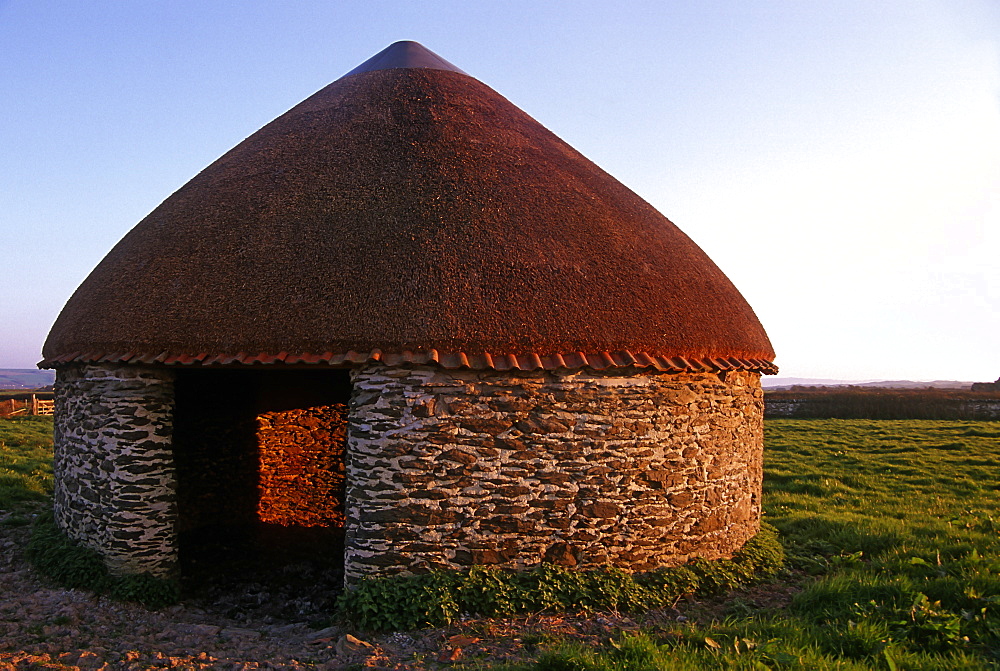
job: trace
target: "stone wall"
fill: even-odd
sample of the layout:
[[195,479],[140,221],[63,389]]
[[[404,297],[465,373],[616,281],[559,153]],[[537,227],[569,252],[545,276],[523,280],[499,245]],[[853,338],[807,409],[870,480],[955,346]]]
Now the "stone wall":
[[765,393],[765,417],[807,419],[827,418],[850,419],[890,419],[894,420],[923,419],[988,421],[1000,419],[1000,393],[987,390],[937,389],[847,388],[821,388],[805,390],[774,390]]
[[610,564],[637,571],[682,563],[695,556],[709,559],[729,556],[758,530],[761,500],[763,403],[758,373],[670,374],[651,372],[455,372],[426,367],[398,368],[370,365],[355,371],[349,438],[345,571],[348,585],[366,575],[484,564],[523,568],[545,561],[580,567]]
[[174,540],[175,500],[175,480],[170,445],[173,404],[173,373],[168,370],[129,366],[82,365],[59,368],[55,385],[55,478],[54,509],[57,523],[69,536],[102,553],[112,574],[145,573],[168,577],[176,571],[177,554]]
[[340,528],[344,526],[343,502],[345,469],[344,458],[346,440],[347,406],[341,403],[316,407],[268,412],[257,416],[257,436],[260,466],[258,516],[262,522],[291,526]]
[[[251,447],[239,453],[262,470],[245,478],[247,487],[264,492],[261,509],[249,508],[251,517],[274,515],[292,525],[328,524],[346,517],[345,570],[348,585],[365,575],[486,564],[523,568],[545,561],[580,567],[610,564],[637,571],[682,563],[693,557],[728,557],[759,529],[762,466],[762,394],[757,373],[671,374],[644,371],[504,372],[450,371],[429,367],[392,368],[375,364],[352,371],[354,390],[349,414],[345,506],[329,501],[290,504],[278,481],[301,470],[324,472],[310,498],[340,488],[338,455],[321,456],[314,433],[341,434],[343,408],[324,418],[283,410],[260,414],[260,427],[248,426]],[[113,572],[172,576],[177,571],[177,481],[172,444],[175,378],[172,370],[133,366],[77,365],[59,369],[56,386],[55,507],[57,521],[67,534],[102,553]],[[196,455],[220,449],[197,441],[184,451]],[[288,467],[300,447],[311,466]],[[269,430],[280,449],[267,447]]]
[[255,442],[255,425],[252,418],[220,414],[216,416],[192,413],[183,416],[178,412],[174,429],[173,451],[178,484],[177,495],[178,516],[176,530],[182,536],[188,532],[227,526],[236,527],[255,524],[258,498],[258,473],[259,463]]
[[973,383],[971,386],[971,391],[976,392],[1000,392],[1000,378],[996,382],[991,382]]

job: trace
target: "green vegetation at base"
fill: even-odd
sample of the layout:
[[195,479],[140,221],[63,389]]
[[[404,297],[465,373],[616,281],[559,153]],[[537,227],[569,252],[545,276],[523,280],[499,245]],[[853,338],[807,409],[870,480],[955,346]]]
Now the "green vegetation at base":
[[673,670],[732,669],[944,670],[1000,668],[1000,471],[996,466],[1000,452],[1000,423],[990,422],[918,420],[795,420],[765,421],[765,518],[780,531],[789,569],[781,582],[798,581],[804,586],[791,602],[773,611],[732,601],[724,620],[704,624],[672,623],[618,636],[598,648],[556,642],[535,663],[500,668],[514,670]]
[[783,552],[774,529],[766,526],[730,560],[697,561],[684,566],[634,574],[616,569],[581,571],[548,564],[524,571],[479,566],[463,571],[437,571],[416,575],[366,578],[355,590],[345,593],[341,600],[341,613],[354,624],[368,630],[392,631],[450,624],[463,614],[490,617],[500,617],[545,610],[564,611],[637,611],[668,606],[685,594],[696,593],[709,594],[731,589],[772,575],[782,566]]
[[[92,550],[79,546],[68,539],[57,526],[50,510],[37,515],[26,555],[37,571],[65,587],[85,589],[106,594],[120,600],[135,601],[154,608],[174,603],[178,598],[178,587],[175,582],[144,575],[117,577],[109,575],[100,556]],[[0,418],[0,513],[4,524],[29,524],[29,511],[38,511],[40,502],[49,501],[53,488],[52,449],[53,417],[27,417]]]
[[[53,486],[52,463],[52,443],[53,417],[28,417],[0,419],[0,511],[16,512],[27,502],[45,501],[51,494]],[[27,521],[20,515],[13,515],[6,518],[8,524]]]
[[51,512],[47,511],[39,516],[35,523],[26,551],[26,556],[38,572],[65,587],[87,590],[108,595],[117,600],[137,602],[151,608],[158,608],[176,603],[179,598],[179,585],[176,581],[157,578],[145,574],[121,576],[113,576],[109,574],[100,555],[93,550],[79,545],[68,539],[58,527]]

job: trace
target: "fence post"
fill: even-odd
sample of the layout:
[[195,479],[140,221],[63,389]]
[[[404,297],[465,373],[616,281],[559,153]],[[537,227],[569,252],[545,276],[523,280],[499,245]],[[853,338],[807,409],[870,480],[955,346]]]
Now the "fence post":
[[34,416],[38,416],[38,401],[36,395],[32,393],[31,400],[31,409],[30,414]]

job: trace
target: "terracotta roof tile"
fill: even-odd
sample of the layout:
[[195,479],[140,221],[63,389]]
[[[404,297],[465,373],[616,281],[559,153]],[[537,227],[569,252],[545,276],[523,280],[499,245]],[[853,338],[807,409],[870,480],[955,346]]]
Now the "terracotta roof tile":
[[577,352],[541,356],[537,354],[499,355],[489,353],[439,352],[435,350],[384,354],[379,349],[368,352],[320,353],[303,352],[291,354],[284,352],[273,354],[265,352],[210,355],[206,353],[190,354],[178,352],[164,352],[157,355],[131,352],[99,353],[72,353],[39,362],[41,368],[51,368],[72,363],[128,363],[161,364],[169,366],[204,366],[261,365],[269,366],[322,365],[341,367],[379,362],[392,366],[402,364],[422,365],[435,364],[447,369],[498,370],[570,370],[586,368],[601,370],[612,368],[652,368],[663,371],[688,372],[747,370],[770,374],[777,373],[777,367],[768,360],[736,357],[695,359],[680,357],[657,357],[644,352],[635,353],[628,351],[590,353]]

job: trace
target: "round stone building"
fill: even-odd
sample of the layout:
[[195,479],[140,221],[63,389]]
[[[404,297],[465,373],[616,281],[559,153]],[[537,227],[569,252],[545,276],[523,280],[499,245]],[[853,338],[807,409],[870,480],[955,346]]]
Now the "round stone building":
[[367,575],[491,564],[520,568],[546,561],[581,567],[612,565],[634,570],[729,556],[758,530],[761,498],[763,406],[759,375],[775,372],[773,348],[749,304],[702,250],[654,208],[490,88],[414,42],[397,42],[238,144],[163,202],[118,243],[70,298],[48,335],[41,366],[56,368],[55,514],[67,535],[103,554],[112,572],[177,576],[182,554],[222,532],[266,528],[316,539],[315,551],[341,555],[348,585]]

